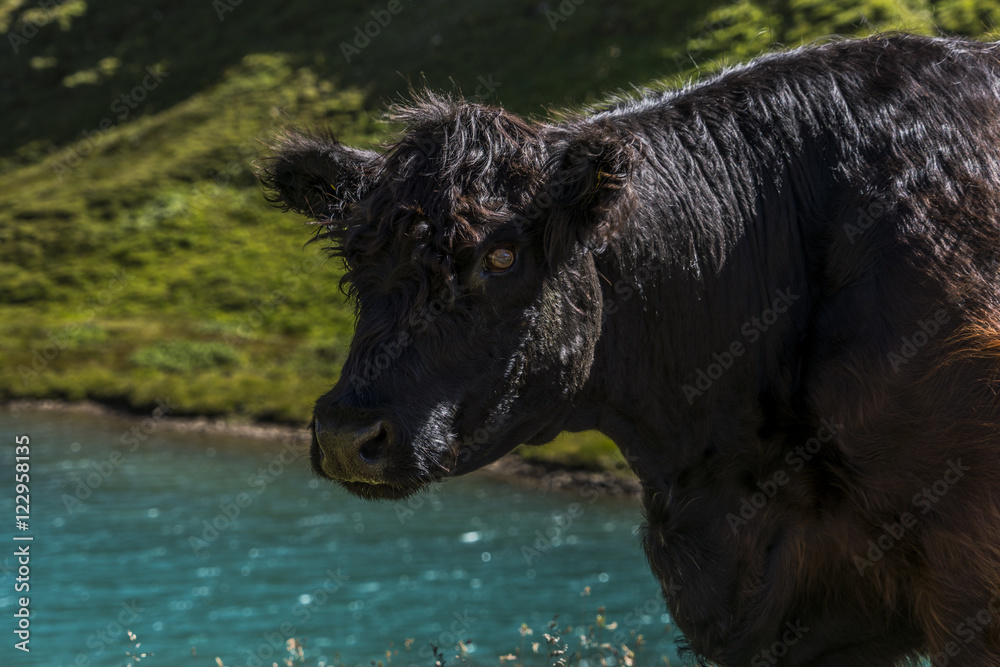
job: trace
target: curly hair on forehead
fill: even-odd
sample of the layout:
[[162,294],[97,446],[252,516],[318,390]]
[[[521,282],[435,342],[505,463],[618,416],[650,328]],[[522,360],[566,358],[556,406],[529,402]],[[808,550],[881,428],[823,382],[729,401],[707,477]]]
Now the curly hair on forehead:
[[536,127],[501,109],[423,91],[415,94],[411,104],[393,106],[387,118],[406,127],[404,135],[369,164],[371,186],[344,218],[326,217],[316,221],[324,227],[315,239],[331,242],[330,251],[345,260],[346,270],[341,280],[342,289],[356,301],[364,294],[412,291],[412,308],[419,308],[445,287],[451,304],[458,295],[456,264],[475,247],[494,226],[513,216],[513,212],[527,203],[545,165],[545,149]]

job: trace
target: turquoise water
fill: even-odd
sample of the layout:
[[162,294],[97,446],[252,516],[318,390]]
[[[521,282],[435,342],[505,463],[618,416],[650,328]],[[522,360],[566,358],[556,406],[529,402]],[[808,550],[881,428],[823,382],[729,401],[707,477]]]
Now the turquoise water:
[[[4,617],[0,665],[124,665],[129,653],[153,652],[141,665],[216,665],[216,655],[227,665],[269,665],[282,659],[287,637],[305,639],[306,664],[334,663],[336,656],[349,666],[383,658],[390,645],[399,652],[392,664],[433,665],[428,642],[452,647],[458,639],[471,641],[471,663],[486,664],[522,645],[521,623],[535,630],[524,642],[541,641],[547,622],[558,613],[560,627],[592,619],[600,605],[619,628],[603,631],[604,640],[634,629],[649,641],[637,664],[663,664],[662,654],[675,661],[665,608],[640,551],[636,529],[640,517],[637,501],[603,497],[592,488],[563,494],[510,485],[480,473],[451,481],[403,503],[365,503],[312,476],[302,446],[158,430],[152,419],[114,420],[86,416],[39,413],[0,416],[0,450],[5,471],[13,470],[16,435],[30,435],[31,512],[27,532],[14,529],[14,475],[2,484],[0,507],[6,522],[0,582],[0,616]],[[21,595],[30,595],[30,654],[14,649],[16,613]],[[30,543],[29,593],[15,593],[17,566],[14,550]],[[34,537],[32,542],[13,542],[14,535]],[[137,634],[138,650],[125,632]]]

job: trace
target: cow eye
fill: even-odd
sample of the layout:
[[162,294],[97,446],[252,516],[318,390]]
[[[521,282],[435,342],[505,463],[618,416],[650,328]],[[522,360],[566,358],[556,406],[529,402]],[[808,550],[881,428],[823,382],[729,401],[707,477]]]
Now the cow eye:
[[494,273],[502,273],[507,271],[514,266],[516,258],[516,252],[512,244],[501,244],[492,248],[485,257],[483,263],[484,268],[489,272]]

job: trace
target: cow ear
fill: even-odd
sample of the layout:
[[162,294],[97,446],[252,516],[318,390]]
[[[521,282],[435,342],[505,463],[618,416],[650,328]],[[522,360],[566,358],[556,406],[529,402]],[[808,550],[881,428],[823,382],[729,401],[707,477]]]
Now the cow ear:
[[265,198],[275,206],[303,214],[315,220],[340,220],[347,216],[351,207],[362,199],[373,184],[375,152],[358,150],[341,144],[331,136],[320,136],[296,132],[286,132],[270,144],[269,154],[257,160],[258,176],[265,190]]
[[550,176],[548,192],[551,198],[550,213],[545,230],[545,245],[547,257],[554,261],[565,253],[571,253],[574,244],[581,244],[593,250],[602,250],[623,225],[636,203],[632,177],[638,154],[637,141],[632,137],[599,125],[590,125],[550,144]]

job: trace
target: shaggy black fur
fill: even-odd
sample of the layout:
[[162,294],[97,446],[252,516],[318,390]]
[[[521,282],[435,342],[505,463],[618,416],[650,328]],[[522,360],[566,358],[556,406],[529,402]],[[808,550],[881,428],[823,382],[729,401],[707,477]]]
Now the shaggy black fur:
[[831,43],[765,57],[686,90],[650,94],[556,123],[529,123],[501,110],[426,94],[395,114],[410,130],[383,154],[355,151],[324,137],[286,136],[263,165],[262,178],[274,202],[316,218],[347,265],[345,280],[358,306],[357,335],[337,386],[316,403],[313,461],[315,470],[367,498],[401,498],[434,479],[479,468],[521,442],[543,444],[561,430],[599,429],[615,440],[644,484],[647,524],[644,547],[676,621],[698,657],[723,665],[892,665],[923,652],[942,665],[1000,665],[1000,182],[1000,48],[991,44],[900,35]]

